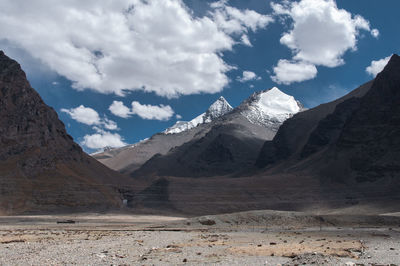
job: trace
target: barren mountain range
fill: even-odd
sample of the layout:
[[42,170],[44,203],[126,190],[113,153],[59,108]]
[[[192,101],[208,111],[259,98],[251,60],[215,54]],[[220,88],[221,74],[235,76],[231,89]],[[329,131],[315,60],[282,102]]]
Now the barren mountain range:
[[351,213],[356,207],[358,211],[397,210],[400,185],[400,57],[394,54],[385,69],[373,80],[361,86],[340,99],[307,110],[292,97],[275,88],[255,93],[236,108],[232,108],[224,98],[219,98],[206,112],[187,122],[182,121],[142,142],[117,149],[111,149],[93,156],[103,164],[84,153],[66,132],[55,111],[46,105],[31,87],[19,65],[1,52],[0,57],[0,144],[0,213],[30,212],[35,211],[95,210],[120,209],[124,198],[133,212],[145,209],[158,211],[191,214],[205,214],[258,209],[332,211],[338,208],[347,208]]
[[143,191],[137,199],[156,207],[158,202],[170,202],[169,206],[183,212],[202,213],[234,211],[250,209],[275,209],[324,211],[339,208],[360,211],[396,210],[400,186],[399,182],[400,136],[399,131],[400,57],[394,54],[385,69],[373,80],[361,86],[342,98],[298,113],[286,120],[276,133],[271,128],[264,128],[263,132],[270,132],[260,151],[256,148],[262,138],[252,134],[252,126],[244,126],[239,121],[247,125],[249,119],[238,119],[241,106],[210,124],[211,128],[205,135],[174,148],[164,155],[156,155],[131,175],[137,179],[155,180],[150,190]]
[[255,93],[236,108],[232,108],[223,97],[219,98],[206,112],[188,122],[178,122],[173,126],[143,142],[123,148],[110,150],[93,156],[112,169],[137,177],[159,175],[166,176],[210,176],[230,174],[252,168],[259,152],[264,142],[273,138],[279,127],[285,120],[303,109],[302,105],[291,96],[287,95],[276,88]]
[[[283,167],[289,171],[298,171],[302,169],[318,174],[325,181],[339,182],[352,184],[356,187],[362,184],[391,185],[398,182],[398,176],[400,172],[400,75],[400,57],[394,54],[385,69],[371,82],[365,84],[351,93],[336,101],[296,115],[282,126],[273,140],[265,143],[258,159],[257,166],[273,169]],[[301,136],[294,133],[301,132]],[[393,185],[392,189],[399,189]]]

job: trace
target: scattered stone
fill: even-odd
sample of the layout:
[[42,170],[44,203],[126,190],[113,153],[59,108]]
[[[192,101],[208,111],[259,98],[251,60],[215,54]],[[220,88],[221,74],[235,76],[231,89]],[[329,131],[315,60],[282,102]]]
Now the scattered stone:
[[308,253],[299,255],[293,257],[291,262],[284,264],[282,264],[286,266],[291,265],[308,265],[312,264],[319,265],[340,265],[340,261],[336,258],[332,256],[320,254],[318,253]]
[[179,246],[172,244],[166,246],[167,249],[174,248],[181,248]]
[[106,255],[104,254],[96,254],[96,256],[102,259],[106,257]]
[[61,220],[56,222],[58,223],[56,224],[73,224],[77,223],[73,220]]
[[0,242],[2,244],[17,243],[22,243],[27,241],[23,239],[16,239],[14,240],[4,241]]
[[203,220],[199,220],[199,223],[203,225],[209,225],[207,226],[214,225],[217,223],[213,220],[209,219],[205,219]]

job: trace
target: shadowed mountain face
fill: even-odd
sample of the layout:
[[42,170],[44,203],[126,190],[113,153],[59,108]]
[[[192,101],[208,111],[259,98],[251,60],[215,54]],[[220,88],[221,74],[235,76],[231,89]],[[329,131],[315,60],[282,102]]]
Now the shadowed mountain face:
[[131,175],[135,177],[154,176],[197,177],[208,177],[243,173],[252,168],[259,152],[265,140],[271,140],[282,123],[294,114],[302,110],[302,106],[291,96],[285,94],[276,87],[269,90],[257,92],[239,106],[222,116],[205,125],[199,126],[204,129],[204,133],[171,150],[164,155],[154,156]]
[[[0,214],[31,212],[95,211],[121,207],[122,197],[127,198],[129,207],[198,214],[204,214],[257,209],[302,210],[328,210],[345,207],[352,211],[361,210],[397,211],[400,180],[400,56],[394,55],[386,67],[376,78],[336,101],[301,112],[302,108],[294,99],[275,88],[254,94],[233,111],[224,99],[219,99],[213,111],[216,116],[191,128],[172,134],[160,133],[139,144],[106,152],[98,156],[112,157],[126,151],[125,160],[132,154],[142,155],[137,161],[122,161],[123,168],[138,179],[128,178],[109,169],[84,153],[66,132],[64,126],[53,109],[47,106],[29,84],[19,65],[0,51]],[[160,149],[164,155],[152,156]],[[153,157],[141,166],[143,159]]]
[[152,176],[169,176],[192,177],[198,177],[222,175],[230,174],[252,166],[262,145],[266,139],[270,139],[274,136],[275,132],[258,125],[254,125],[241,115],[234,113],[206,126],[208,127],[207,133],[199,138],[195,138],[180,146],[170,150],[166,155],[159,155],[152,158],[131,175],[135,177]]
[[317,126],[320,121],[334,112],[336,106],[349,99],[353,98],[357,99],[365,95],[371,87],[373,81],[370,81],[351,92],[343,97],[331,102],[323,104],[309,110],[295,114],[292,118],[285,121],[279,129],[273,140],[265,142],[256,163],[260,167],[264,167],[291,158],[296,158],[300,157],[300,154],[310,135]]
[[190,121],[186,122],[180,121],[163,132],[154,135],[149,139],[133,145],[117,149],[113,149],[93,155],[98,160],[113,169],[121,172],[130,174],[135,177],[158,176],[169,176],[194,177],[224,175],[241,172],[248,168],[252,168],[264,141],[272,139],[281,124],[285,120],[304,108],[291,96],[282,92],[277,88],[266,90],[255,93],[236,108],[232,108],[222,96],[209,107],[207,111]]
[[77,211],[86,209],[97,210],[120,207],[122,199],[116,188],[123,186],[130,185],[130,180],[107,168],[84,153],[81,149],[66,132],[64,125],[59,119],[55,111],[44,103],[36,91],[31,87],[18,63],[8,57],[0,50],[0,209],[0,213],[18,213],[26,211],[34,212],[39,211],[45,212],[69,210]]
[[[365,84],[338,100],[296,114],[285,121],[276,134],[271,134],[270,139],[265,142],[257,158],[253,157],[250,150],[258,145],[254,141],[261,140],[243,125],[250,120],[244,120],[242,129],[239,117],[243,117],[239,108],[216,121],[204,137],[187,143],[162,156],[154,157],[133,174],[139,177],[163,176],[168,182],[168,190],[163,187],[163,192],[168,191],[168,204],[176,210],[196,214],[216,213],[255,209],[298,210],[329,212],[339,210],[351,213],[379,213],[399,211],[400,173],[400,56],[394,55],[384,70],[372,81]],[[243,169],[244,171],[232,178],[232,169]],[[249,168],[250,161],[257,164],[258,170]],[[212,178],[200,178],[211,176],[210,172],[216,176]],[[265,126],[262,132],[268,132]],[[152,198],[153,205],[156,199]]]
[[125,173],[132,173],[140,167],[151,158],[156,155],[164,155],[173,148],[181,145],[191,140],[200,138],[210,130],[210,123],[232,110],[232,108],[226,100],[222,97],[221,97],[211,105],[208,110],[190,121],[179,121],[174,125],[163,132],[154,135],[150,138],[138,143],[117,149],[112,149],[99,153],[93,155],[93,157],[112,169]]
[[[329,212],[338,209],[361,213],[377,213],[399,211],[400,173],[400,56],[394,55],[387,66],[374,80],[364,84],[347,95],[332,102],[304,111],[299,103],[275,88],[255,94],[236,108],[206,124],[201,124],[177,134],[157,134],[150,139],[154,149],[158,149],[155,140],[162,144],[168,141],[177,145],[154,156],[141,166],[138,164],[128,172],[138,181],[147,180],[149,187],[131,197],[130,206],[142,206],[153,208],[160,206],[165,209],[192,214],[205,214],[238,211],[253,209],[299,210]],[[143,151],[147,152],[146,146],[139,144]]]
[[[345,109],[353,109],[354,111],[347,111],[348,115],[344,115],[345,122],[342,126],[342,130],[336,141],[332,140],[333,144],[333,154],[342,154],[343,158],[334,158],[335,163],[342,165],[357,182],[376,181],[380,179],[398,179],[400,175],[400,57],[394,54],[390,61],[383,71],[377,76],[369,92],[362,98],[357,101],[347,103],[348,107],[344,106],[338,106],[332,116],[339,116],[343,113],[347,113]],[[338,178],[335,175],[331,178]]]
[[[328,107],[334,103],[318,107],[295,116],[284,123],[273,140],[265,143],[257,162],[259,167],[267,167],[267,171],[276,171],[284,168],[288,172],[303,171],[319,177],[323,183],[342,183],[352,185],[355,191],[361,190],[365,194],[384,196],[393,195],[399,190],[400,162],[400,57],[394,54],[385,69],[377,76],[373,82],[368,83],[341,99],[332,112],[323,117],[317,117],[314,113]],[[290,137],[297,131],[295,143]],[[308,126],[310,130],[303,130],[304,124]]]

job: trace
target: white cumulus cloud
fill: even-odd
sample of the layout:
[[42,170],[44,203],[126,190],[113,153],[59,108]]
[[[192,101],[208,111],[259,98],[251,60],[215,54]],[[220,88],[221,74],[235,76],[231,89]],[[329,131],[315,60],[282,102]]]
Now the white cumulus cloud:
[[280,84],[284,84],[288,85],[294,82],[299,82],[315,78],[317,74],[317,70],[315,65],[303,62],[293,62],[282,59],[284,60],[279,60],[278,64],[273,69],[275,75],[271,76],[272,80]]
[[110,112],[115,115],[123,118],[127,118],[130,117],[131,113],[130,109],[126,106],[124,104],[122,101],[113,101],[109,108]]
[[373,37],[378,38],[380,34],[379,30],[378,29],[375,29],[371,30],[371,33]]
[[80,123],[82,123],[91,126],[101,126],[109,130],[117,130],[118,128],[117,124],[113,121],[107,118],[108,117],[101,118],[96,110],[95,110],[91,108],[81,105],[75,108],[65,109],[66,108],[61,109],[61,112],[67,113],[71,118]]
[[[316,77],[316,70],[315,66],[335,67],[344,64],[343,56],[348,50],[357,50],[357,40],[361,30],[369,31],[376,38],[380,32],[376,29],[371,30],[369,21],[359,15],[353,15],[349,12],[343,9],[339,9],[334,0],[302,0],[300,1],[284,1],[283,4],[271,3],[275,15],[284,19],[284,21],[290,21],[290,30],[282,35],[280,42],[292,50],[293,54],[292,62],[284,61],[278,63],[277,70],[283,70],[282,66],[287,66],[293,71],[294,64],[299,65],[308,65],[303,76],[308,79]],[[282,73],[275,73],[274,80],[290,84],[290,79],[280,80]],[[295,78],[294,81],[301,81],[300,78]],[[311,63],[315,67],[310,67]]]
[[338,8],[335,1],[331,0],[302,0],[298,2],[293,2],[285,7],[275,4],[272,5],[276,14],[288,15],[293,21],[292,29],[284,34],[281,39],[281,43],[292,49],[295,55],[293,59],[305,61],[317,65],[322,65],[330,67],[334,67],[344,63],[342,57],[345,52],[350,49],[355,50],[358,36],[361,29],[370,31],[370,26],[368,21],[359,15],[354,16],[346,10]]
[[153,120],[168,120],[173,116],[174,112],[172,108],[168,105],[162,105],[162,104],[158,106],[154,105],[143,105],[136,101],[133,101],[132,104],[132,111],[131,109],[132,114],[135,114],[144,119]]
[[92,149],[96,149],[96,150],[105,148],[106,147],[119,148],[127,145],[122,139],[122,138],[119,134],[106,131],[99,130],[97,133],[89,135],[85,135],[81,144],[82,145],[88,148]]
[[242,34],[241,41],[242,43],[247,46],[252,47],[252,45],[247,35],[245,33],[243,36]]
[[108,119],[109,118],[104,117],[102,121],[102,126],[105,126],[103,127],[109,130],[117,130],[119,129],[116,122]]
[[257,11],[247,9],[243,10],[238,9],[227,5],[227,1],[223,0],[211,4],[211,7],[215,9],[211,14],[211,15],[218,26],[220,28],[229,34],[238,34],[247,32],[249,28],[254,32],[260,28],[264,28],[270,23],[274,21],[270,15],[266,15],[255,12]]
[[168,105],[150,105],[142,104],[134,100],[131,104],[131,108],[126,107],[123,102],[119,101],[113,101],[109,108],[110,111],[115,115],[123,118],[127,118],[133,116],[131,115],[136,115],[144,119],[151,120],[169,120],[174,114],[174,110]]
[[374,60],[370,63],[372,64],[366,68],[366,72],[371,75],[375,77],[378,73],[382,71],[389,61],[391,57],[392,56],[388,56],[388,57],[378,60]]
[[119,130],[117,123],[111,120],[106,117],[101,118],[97,111],[91,108],[81,105],[77,107],[69,109],[61,109],[61,111],[67,113],[70,117],[78,122],[91,126],[96,133],[94,134],[88,134],[83,137],[83,141],[80,142],[81,145],[86,147],[90,149],[100,149],[106,147],[121,147],[127,145],[122,139],[120,135],[116,133],[112,133],[105,130]]
[[182,0],[154,0],[150,1],[136,0],[78,0],[60,1],[52,5],[46,0],[32,0],[23,2],[12,0],[2,0],[0,4],[0,40],[6,40],[23,49],[59,74],[72,81],[74,88],[81,90],[89,88],[102,93],[114,93],[123,96],[127,91],[138,90],[152,92],[165,97],[203,93],[219,93],[229,82],[226,72],[232,68],[223,60],[221,52],[230,50],[249,29],[253,31],[265,27],[273,18],[263,15],[251,10],[240,10],[229,6],[222,2],[203,17],[195,17]]
[[99,116],[98,112],[91,108],[81,105],[77,107],[69,109],[61,109],[61,111],[70,115],[70,117],[78,122],[88,125],[99,125],[101,122],[100,116]]
[[253,80],[260,80],[261,78],[262,77],[258,77],[254,72],[250,71],[243,71],[242,75],[241,77],[237,77],[237,80],[241,82],[245,82]]

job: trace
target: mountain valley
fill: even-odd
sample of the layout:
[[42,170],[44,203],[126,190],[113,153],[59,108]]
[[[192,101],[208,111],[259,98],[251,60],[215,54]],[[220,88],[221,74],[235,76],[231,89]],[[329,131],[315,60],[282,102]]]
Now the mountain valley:
[[[306,110],[293,99],[287,110],[295,110],[281,119],[271,119],[268,115],[257,116],[259,109],[249,117],[249,111],[255,102],[270,92],[280,93],[276,88],[255,94],[236,108],[208,124],[201,124],[185,132],[205,130],[195,137],[163,154],[157,154],[137,169],[129,173],[135,180],[147,180],[151,188],[138,193],[130,202],[130,206],[162,206],[176,212],[199,214],[239,211],[250,209],[264,209],[325,211],[343,208],[363,213],[367,209],[371,212],[378,212],[384,209],[389,212],[397,210],[399,186],[398,151],[398,123],[396,116],[399,112],[396,102],[399,83],[398,79],[400,62],[398,55],[394,55],[385,69],[372,81],[366,83],[343,97],[331,102]],[[258,116],[269,119],[263,120],[256,120]]]

